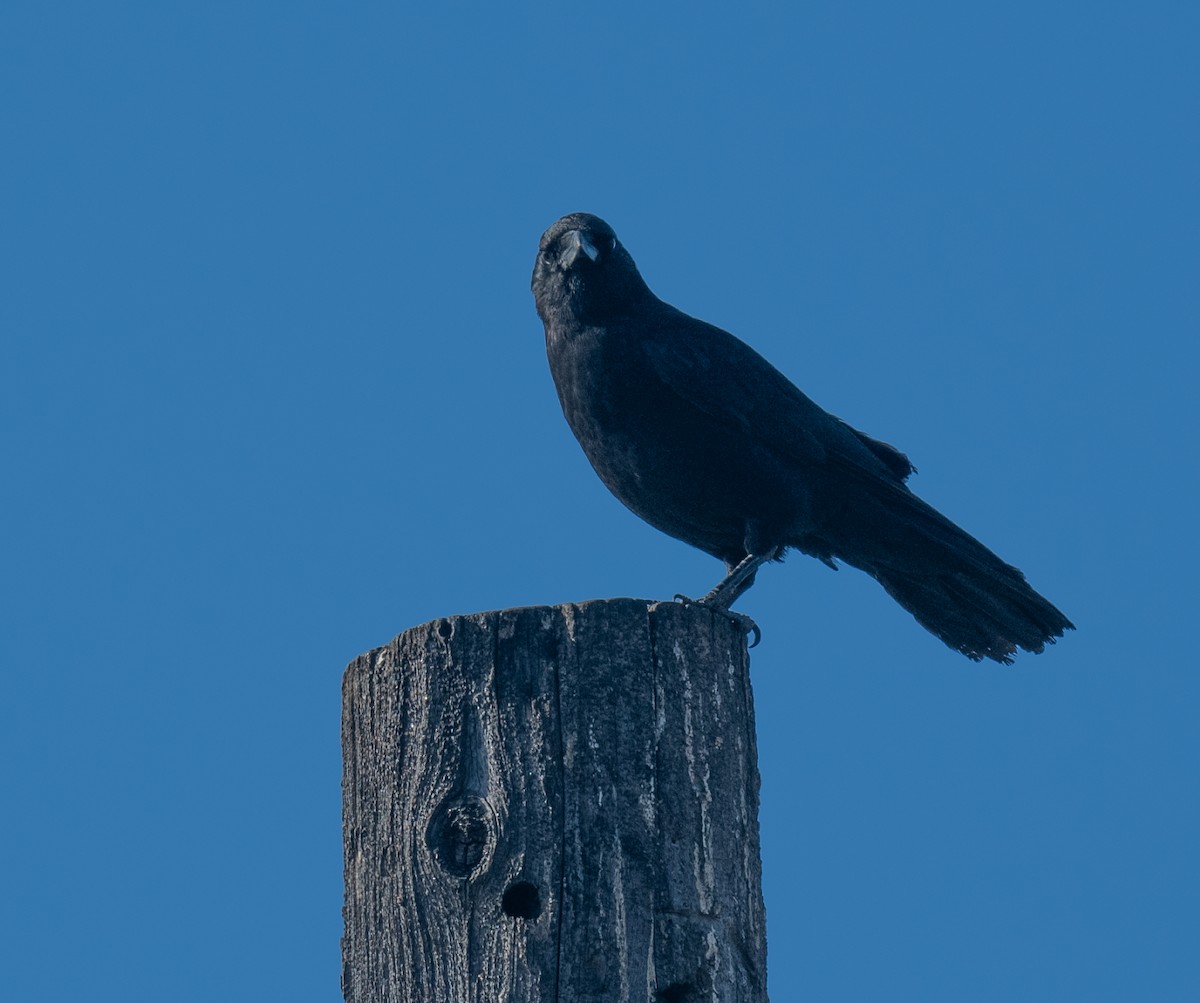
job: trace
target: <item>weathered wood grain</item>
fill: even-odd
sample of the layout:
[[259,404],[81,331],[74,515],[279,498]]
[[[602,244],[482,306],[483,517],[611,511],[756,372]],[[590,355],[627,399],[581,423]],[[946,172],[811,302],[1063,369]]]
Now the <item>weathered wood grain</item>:
[[745,639],[726,620],[701,608],[621,599],[450,617],[414,628],[348,666],[343,685],[344,821],[346,885],[343,990],[349,1003],[493,1003],[627,1001],[766,1003],[765,944],[757,818],[759,785]]

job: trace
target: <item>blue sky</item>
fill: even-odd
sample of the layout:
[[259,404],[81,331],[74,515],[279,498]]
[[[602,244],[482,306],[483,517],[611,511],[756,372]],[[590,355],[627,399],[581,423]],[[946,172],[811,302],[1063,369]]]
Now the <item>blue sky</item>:
[[765,571],[741,604],[765,630],[751,667],[757,701],[770,976],[774,1000],[1181,1000],[1200,992],[1197,952],[1196,428],[1198,19],[1195,4],[520,5],[39,3],[9,0],[0,12],[0,469],[0,780],[4,996],[39,1001],[337,999],[341,892],[339,680],[350,658],[431,617],[528,604],[703,592],[721,573],[717,562],[640,524],[595,479],[559,413],[527,284],[540,231],[565,211],[591,210],[611,221],[660,296],[747,339],[827,409],[910,453],[917,491],[1022,569],[1080,628],[1057,647],[1008,669],[973,665],[929,637],[866,576],[797,557]]

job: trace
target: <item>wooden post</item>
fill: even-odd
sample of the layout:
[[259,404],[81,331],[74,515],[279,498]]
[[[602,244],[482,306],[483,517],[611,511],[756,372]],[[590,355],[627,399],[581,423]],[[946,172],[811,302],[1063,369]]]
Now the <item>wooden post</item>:
[[708,1003],[766,1003],[766,958],[757,816],[759,784],[747,652],[743,635],[725,619],[697,606],[618,599],[448,617],[414,628],[349,664],[343,683],[345,907],[343,990],[348,1003]]

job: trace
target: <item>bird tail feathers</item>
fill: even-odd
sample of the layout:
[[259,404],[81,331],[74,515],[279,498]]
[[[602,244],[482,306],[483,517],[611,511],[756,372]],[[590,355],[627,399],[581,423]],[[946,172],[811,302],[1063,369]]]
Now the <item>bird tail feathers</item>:
[[890,508],[890,516],[874,524],[888,540],[888,546],[854,550],[858,553],[836,553],[839,557],[871,574],[919,623],[949,646],[976,661],[986,658],[1010,665],[1017,648],[1038,653],[1074,626],[1065,615],[1030,586],[1021,571],[1001,560],[981,543],[912,494],[908,495],[909,505]]

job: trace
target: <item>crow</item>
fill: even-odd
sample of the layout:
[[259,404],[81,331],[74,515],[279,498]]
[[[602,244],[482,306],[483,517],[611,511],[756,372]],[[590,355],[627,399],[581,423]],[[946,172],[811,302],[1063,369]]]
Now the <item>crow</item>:
[[698,602],[728,615],[758,635],[752,621],[728,608],[752,584],[760,566],[794,548],[835,569],[839,560],[867,572],[926,629],[968,658],[1010,663],[1017,648],[1039,653],[1074,624],[1027,584],[1025,576],[914,494],[905,483],[915,469],[903,452],[861,432],[819,407],[754,350],[728,332],[686,314],[655,297],[612,228],[595,214],[575,213],[559,218],[541,237],[531,283],[538,314],[544,324],[549,365],[565,417],[600,479],[624,505],[656,528],[726,562],[727,576]]

